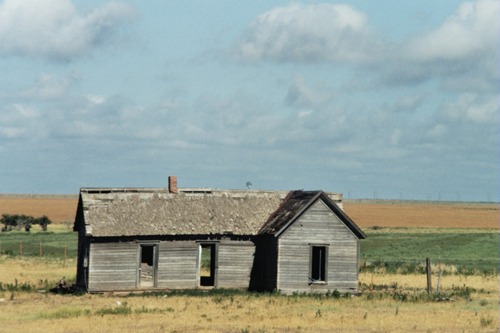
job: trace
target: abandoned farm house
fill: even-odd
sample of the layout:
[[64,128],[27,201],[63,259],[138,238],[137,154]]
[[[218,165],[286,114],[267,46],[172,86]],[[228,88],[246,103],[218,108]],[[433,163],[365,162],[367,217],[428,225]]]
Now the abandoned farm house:
[[91,292],[183,289],[198,288],[238,288],[261,291],[279,290],[283,293],[302,292],[324,293],[328,291],[356,292],[358,283],[359,242],[366,237],[360,229],[342,210],[342,194],[319,191],[295,191],[289,192],[245,190],[221,190],[177,188],[177,178],[169,177],[169,189],[118,188],[81,188],[74,229],[78,234],[77,286]]

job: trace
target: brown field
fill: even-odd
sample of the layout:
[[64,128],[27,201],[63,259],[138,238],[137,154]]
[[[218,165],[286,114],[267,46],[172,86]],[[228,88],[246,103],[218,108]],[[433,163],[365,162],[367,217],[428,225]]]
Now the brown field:
[[[471,203],[438,203],[391,201],[362,201],[346,200],[344,204],[344,209],[348,214],[361,228],[377,226],[382,227],[419,227],[452,228],[499,229],[499,204]],[[18,196],[0,195],[0,214],[23,214],[38,217],[46,214],[54,223],[61,223],[74,220],[78,198],[74,196]]]
[[499,229],[499,204],[471,203],[430,203],[395,201],[380,201],[376,202],[370,201],[345,201],[344,208],[347,213],[361,228],[377,226],[382,227],[407,227],[456,228],[489,229]]
[[55,223],[61,223],[74,220],[76,213],[76,209],[78,200],[77,196],[61,196],[39,195],[0,195],[0,215],[5,214],[12,214],[27,215],[35,217],[39,217],[45,215],[51,219]]

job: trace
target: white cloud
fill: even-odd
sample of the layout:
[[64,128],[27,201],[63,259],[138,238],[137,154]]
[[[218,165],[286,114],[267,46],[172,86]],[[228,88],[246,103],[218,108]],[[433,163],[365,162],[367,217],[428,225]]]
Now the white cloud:
[[102,104],[106,102],[106,97],[102,95],[88,95],[87,98],[92,104],[98,105]]
[[498,42],[500,26],[499,14],[500,10],[500,2],[496,0],[479,0],[476,2],[465,2],[458,8],[454,15],[450,16],[442,25],[422,37],[417,39],[410,44],[407,51],[408,55],[420,61],[434,61],[438,60],[451,61],[474,58],[475,59],[487,56],[498,55]]
[[251,61],[266,60],[307,62],[312,61],[366,62],[379,50],[374,42],[373,35],[368,26],[366,15],[350,6],[341,4],[321,4],[304,6],[295,4],[285,7],[278,7],[266,12],[259,16],[251,23],[245,36],[239,45],[237,52],[243,59]]
[[320,85],[310,86],[303,77],[299,76],[294,79],[294,81],[290,86],[286,95],[285,100],[285,105],[301,108],[316,108],[330,101],[334,97],[334,93],[329,91],[324,87]]
[[457,101],[448,106],[447,116],[452,120],[457,121],[471,122],[479,124],[498,124],[500,115],[500,102],[497,96],[483,98],[473,93],[465,93],[459,97]]
[[5,0],[0,6],[0,55],[13,55],[45,57],[55,60],[62,60],[66,61],[89,53],[96,47],[108,42],[120,23],[132,17],[133,9],[128,5],[115,2],[110,2],[87,13],[79,12],[69,0]]
[[0,138],[7,139],[4,141],[20,139],[37,139],[44,135],[44,128],[46,125],[46,119],[42,119],[42,114],[39,109],[28,104],[20,103],[16,103],[7,105],[0,109]]
[[499,60],[500,18],[499,20],[500,4],[497,0],[479,0],[475,2],[465,2],[439,26],[423,35],[407,41],[401,48],[397,55],[396,61],[389,70],[392,79],[402,83],[418,83],[435,78],[442,80],[445,88],[457,91],[475,90],[490,91],[497,91],[500,74]]
[[6,127],[0,127],[0,136],[4,137],[8,139],[14,139],[22,137],[26,135],[26,130],[22,128]]
[[29,88],[25,92],[21,93],[21,97],[25,97],[38,99],[45,100],[53,100],[62,97],[67,91],[70,86],[77,80],[77,76],[68,76],[63,78],[59,78],[46,74],[41,74],[37,79],[35,83]]

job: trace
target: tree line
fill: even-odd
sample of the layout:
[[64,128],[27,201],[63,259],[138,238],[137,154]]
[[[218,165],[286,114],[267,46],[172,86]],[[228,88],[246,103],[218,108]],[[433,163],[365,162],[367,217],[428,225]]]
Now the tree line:
[[30,232],[32,225],[39,225],[43,231],[47,231],[48,225],[53,222],[45,215],[37,218],[31,216],[14,214],[14,215],[7,214],[3,214],[0,222],[3,226],[1,230],[3,232],[7,232],[12,230],[15,228],[19,230],[23,228],[26,232]]

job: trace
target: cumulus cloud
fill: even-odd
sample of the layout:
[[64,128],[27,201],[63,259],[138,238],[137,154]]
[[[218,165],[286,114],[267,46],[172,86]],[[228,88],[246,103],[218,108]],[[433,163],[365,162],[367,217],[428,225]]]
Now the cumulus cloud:
[[250,25],[243,39],[237,49],[237,54],[245,60],[251,61],[268,60],[298,62],[321,61],[352,62],[366,62],[378,51],[378,46],[374,43],[373,34],[368,25],[366,15],[350,6],[341,4],[318,4],[305,6],[297,4],[293,4],[285,7],[277,7],[258,16]]
[[7,56],[11,55],[43,57],[55,60],[67,61],[87,54],[97,47],[109,42],[121,23],[125,22],[133,16],[134,11],[131,6],[115,2],[110,2],[88,12],[79,11],[70,0],[5,0],[0,6],[0,55]]
[[478,89],[486,91],[497,90],[498,80],[500,73],[499,63],[500,57],[498,42],[500,35],[500,21],[498,15],[500,11],[500,2],[493,0],[479,0],[475,2],[466,2],[459,6],[453,15],[449,16],[441,25],[423,35],[409,40],[402,45],[393,67],[388,70],[393,80],[413,84],[422,82],[436,77],[442,79],[445,87],[453,90]]
[[447,19],[441,26],[412,42],[407,49],[408,55],[419,61],[454,61],[464,59],[475,59],[494,56],[498,56],[498,41],[500,29],[500,21],[498,15],[500,11],[500,2],[493,0],[479,0],[476,2],[466,2],[461,5],[454,14]]
[[[258,16],[248,25],[247,30],[236,46],[236,53],[241,60],[249,62],[263,62],[267,61],[315,64],[320,63],[332,63],[345,65],[358,70],[367,70],[367,77],[372,77],[377,84],[382,81],[391,85],[415,85],[438,78],[443,88],[455,91],[466,91],[472,88],[490,92],[497,89],[500,74],[498,41],[500,37],[500,21],[497,16],[500,11],[500,2],[493,0],[479,0],[474,2],[465,2],[439,25],[420,35],[394,40],[378,32],[369,22],[367,15],[349,5],[335,4],[291,5],[272,9]],[[290,99],[294,94],[290,89]]]

